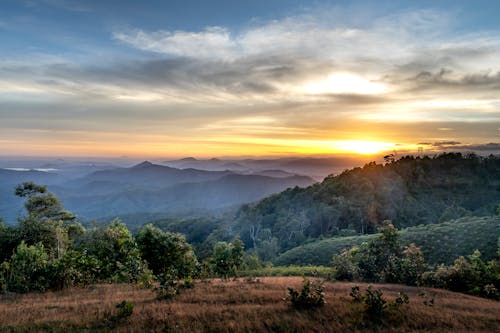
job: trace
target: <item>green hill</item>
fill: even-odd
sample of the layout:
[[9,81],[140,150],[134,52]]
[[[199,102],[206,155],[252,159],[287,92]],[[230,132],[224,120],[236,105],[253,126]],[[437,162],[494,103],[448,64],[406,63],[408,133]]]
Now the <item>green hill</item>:
[[345,171],[337,176],[328,176],[324,181],[305,188],[294,188],[266,198],[255,204],[243,206],[237,214],[233,229],[242,239],[248,248],[255,247],[265,249],[261,251],[280,253],[314,240],[342,236],[375,233],[384,220],[390,220],[399,229],[422,225],[433,224],[469,216],[488,216],[495,215],[495,210],[500,201],[500,158],[492,156],[482,157],[472,154],[449,153],[431,157],[417,157],[409,156],[384,164],[370,163],[364,166]]
[[[426,262],[433,264],[442,263],[451,264],[457,257],[471,254],[476,249],[480,250],[484,259],[490,260],[495,256],[498,238],[500,234],[500,217],[468,217],[433,225],[423,225],[404,229],[400,231],[401,240],[403,244],[414,243],[422,249]],[[343,249],[355,246],[374,238],[377,234],[346,237],[338,237],[317,241],[296,247],[281,254],[275,261],[275,265],[330,265],[333,254],[338,254]]]

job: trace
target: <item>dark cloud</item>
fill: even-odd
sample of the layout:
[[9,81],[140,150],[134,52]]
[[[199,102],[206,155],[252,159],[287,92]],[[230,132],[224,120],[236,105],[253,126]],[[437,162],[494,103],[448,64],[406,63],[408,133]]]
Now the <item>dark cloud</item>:
[[455,148],[463,150],[480,151],[500,151],[500,143],[488,143],[484,144],[479,144],[469,145],[459,146],[455,147]]

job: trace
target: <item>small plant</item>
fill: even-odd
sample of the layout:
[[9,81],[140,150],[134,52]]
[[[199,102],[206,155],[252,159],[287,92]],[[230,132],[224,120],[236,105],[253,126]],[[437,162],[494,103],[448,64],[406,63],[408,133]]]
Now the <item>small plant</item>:
[[360,302],[364,299],[363,298],[361,294],[359,286],[358,287],[357,285],[352,287],[350,292],[349,294],[353,299],[356,302]]
[[406,293],[402,292],[399,292],[397,297],[396,298],[394,302],[394,305],[399,306],[405,304],[409,304],[409,297]]
[[106,321],[106,325],[110,328],[115,328],[117,325],[126,321],[130,318],[133,313],[133,310],[135,306],[136,305],[132,302],[128,302],[124,300],[122,302],[117,304],[116,307],[118,310],[115,314],[110,316]]
[[422,292],[418,295],[423,298],[424,298],[423,303],[425,305],[430,307],[434,306],[435,298],[433,297],[428,296],[425,292]]
[[193,279],[189,277],[183,280],[177,280],[172,278],[168,275],[161,274],[158,278],[160,283],[158,288],[155,289],[157,293],[157,298],[161,300],[169,300],[179,294],[184,289],[190,289],[194,288],[194,284]]
[[378,320],[382,318],[384,311],[387,306],[387,301],[382,297],[383,293],[380,289],[373,290],[371,286],[368,286],[365,294],[363,300],[366,306],[366,313],[371,317]]
[[301,291],[299,292],[289,286],[288,291],[289,295],[287,300],[289,300],[294,308],[300,309],[304,309],[313,308],[321,306],[325,304],[323,289],[323,282],[319,282],[313,283],[308,279],[304,279]]

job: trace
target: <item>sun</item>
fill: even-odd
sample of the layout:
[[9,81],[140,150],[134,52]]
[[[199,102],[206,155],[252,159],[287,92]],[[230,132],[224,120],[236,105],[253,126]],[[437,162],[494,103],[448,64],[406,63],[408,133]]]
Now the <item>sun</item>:
[[394,143],[374,141],[362,140],[348,140],[346,141],[337,141],[335,144],[335,149],[339,151],[349,152],[354,153],[365,155],[369,155],[391,150],[394,149],[395,145]]

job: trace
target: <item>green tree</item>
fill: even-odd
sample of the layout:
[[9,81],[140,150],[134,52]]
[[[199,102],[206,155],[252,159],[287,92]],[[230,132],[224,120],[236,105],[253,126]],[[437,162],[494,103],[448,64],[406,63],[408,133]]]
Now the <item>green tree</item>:
[[178,233],[164,232],[151,224],[149,224],[140,229],[136,237],[137,243],[142,256],[148,263],[148,265],[155,275],[164,274],[176,279],[192,276],[196,273],[198,262],[195,254],[191,245],[187,243],[184,236]]
[[385,221],[384,226],[379,229],[381,235],[367,244],[362,245],[359,252],[358,265],[360,270],[360,274],[364,279],[372,281],[399,282],[399,265],[402,254],[402,250],[397,229],[389,221]]
[[32,182],[26,182],[17,186],[15,190],[16,195],[23,198],[28,198],[24,204],[29,216],[41,221],[50,220],[68,222],[73,221],[77,218],[73,214],[63,208],[62,204],[58,198],[53,194],[47,191],[45,186],[38,185]]
[[18,230],[15,228],[4,225],[0,220],[0,263],[10,259],[20,241],[20,236]]
[[86,251],[87,255],[95,257],[100,262],[99,279],[106,280],[112,280],[120,282],[136,282],[144,274],[148,274],[147,265],[141,257],[139,249],[132,235],[124,223],[118,220],[114,220],[109,226],[105,227],[94,228],[87,232],[75,242],[75,249],[82,252]]
[[74,223],[76,217],[72,214],[64,209],[58,198],[53,194],[47,191],[46,187],[35,184],[31,182],[27,182],[17,186],[15,191],[16,195],[26,199],[25,206],[28,215],[19,220],[19,228],[20,238],[30,245],[42,243],[51,257],[61,258],[68,247],[70,243],[70,235],[68,231],[72,231],[71,236],[76,236],[79,225]]
[[230,276],[235,276],[237,271],[243,263],[244,246],[241,240],[237,239],[230,243],[224,242],[217,242],[214,247],[213,256],[211,262],[212,269],[215,274],[222,277],[227,278]]
[[42,244],[40,243],[36,245],[28,246],[23,240],[17,248],[10,261],[8,272],[7,284],[10,291],[23,292],[21,293],[32,291],[44,291],[50,288],[51,280],[49,274],[49,258]]

